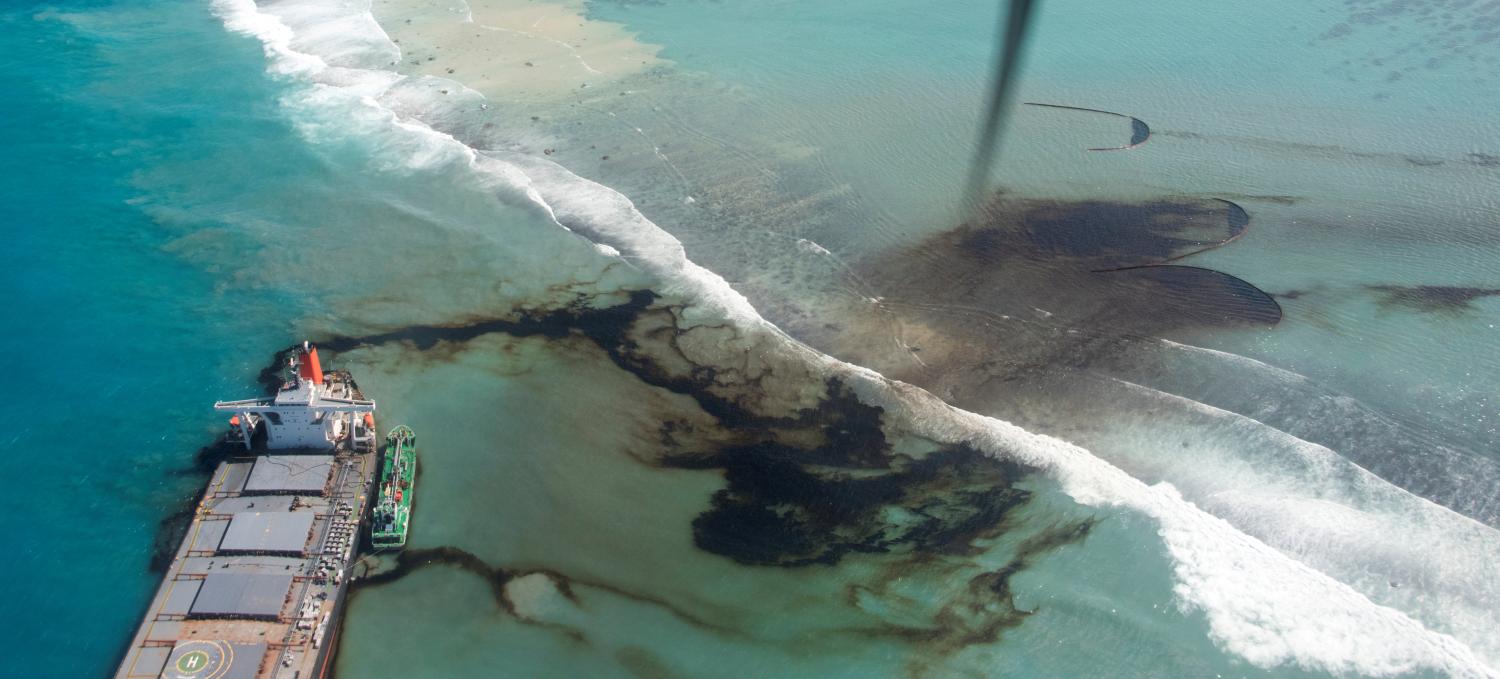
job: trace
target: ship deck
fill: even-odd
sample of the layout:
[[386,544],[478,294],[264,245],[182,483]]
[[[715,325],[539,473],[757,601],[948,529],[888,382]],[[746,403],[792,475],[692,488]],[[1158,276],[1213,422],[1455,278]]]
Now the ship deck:
[[342,450],[298,454],[286,451],[230,458],[217,467],[182,542],[122,661],[115,679],[152,677],[234,679],[266,678],[311,679],[327,674],[354,558],[359,552],[361,521],[369,503],[379,453]]

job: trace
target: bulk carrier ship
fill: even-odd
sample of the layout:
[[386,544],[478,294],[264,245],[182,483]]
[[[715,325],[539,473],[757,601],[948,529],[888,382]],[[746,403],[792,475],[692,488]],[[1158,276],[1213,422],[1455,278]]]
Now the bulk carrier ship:
[[291,350],[286,380],[272,397],[215,403],[215,409],[231,414],[229,443],[239,451],[218,465],[195,511],[190,526],[118,670],[116,679],[163,677],[174,679],[317,679],[328,675],[353,563],[372,492],[378,452],[373,416],[377,404],[365,399],[347,371],[323,371],[316,348],[306,343]]

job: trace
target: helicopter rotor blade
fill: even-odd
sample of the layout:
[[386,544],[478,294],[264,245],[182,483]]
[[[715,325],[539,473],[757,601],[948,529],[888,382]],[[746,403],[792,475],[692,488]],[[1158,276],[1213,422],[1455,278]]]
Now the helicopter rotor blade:
[[996,35],[1004,40],[997,52],[997,61],[993,70],[987,105],[965,193],[965,207],[971,214],[978,211],[982,205],[990,172],[999,154],[1000,142],[1023,52],[1024,43],[1036,3],[1032,0],[1010,0],[1008,12],[1003,11]]

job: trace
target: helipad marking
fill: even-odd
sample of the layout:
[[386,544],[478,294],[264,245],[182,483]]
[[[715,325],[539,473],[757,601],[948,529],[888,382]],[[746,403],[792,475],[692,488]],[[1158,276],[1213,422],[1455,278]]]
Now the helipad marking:
[[210,663],[210,657],[207,653],[198,650],[194,650],[179,657],[176,663],[176,669],[180,672],[187,674],[195,674],[208,668]]

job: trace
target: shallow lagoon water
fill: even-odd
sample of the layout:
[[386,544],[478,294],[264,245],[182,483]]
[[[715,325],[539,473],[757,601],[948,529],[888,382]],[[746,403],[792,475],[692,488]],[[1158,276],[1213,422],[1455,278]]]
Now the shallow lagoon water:
[[[339,663],[339,673],[360,676],[388,671],[435,676],[488,671],[619,676],[705,674],[856,676],[960,671],[1074,673],[1109,662],[1150,672],[1163,654],[1186,670],[1224,672],[1235,668],[1199,636],[1187,633],[1202,622],[1173,606],[1162,554],[1151,546],[1152,527],[1125,514],[1112,514],[1089,533],[1089,548],[1063,547],[1014,579],[1016,607],[1034,612],[999,645],[950,646],[938,639],[902,638],[886,625],[922,625],[924,608],[912,600],[940,601],[962,590],[964,568],[907,555],[851,556],[834,566],[790,569],[739,568],[693,545],[693,521],[723,481],[714,472],[662,469],[650,462],[662,445],[658,437],[662,419],[685,416],[706,420],[689,399],[652,387],[614,365],[596,348],[495,334],[447,350],[437,366],[420,356],[401,360],[411,347],[385,345],[344,355],[370,388],[397,395],[438,384],[454,398],[399,413],[425,430],[421,508],[401,577],[386,583],[377,573],[358,589]],[[1043,483],[1025,522],[1087,517]],[[1089,650],[1053,657],[1007,651],[1043,645]],[[560,409],[590,413],[590,427],[547,415]],[[1009,549],[999,544],[975,562],[1003,565]],[[391,626],[397,619],[409,627],[392,643]],[[477,571],[459,553],[476,557],[490,571]],[[373,572],[393,567],[388,556]],[[1114,560],[1129,554],[1129,567]]]

